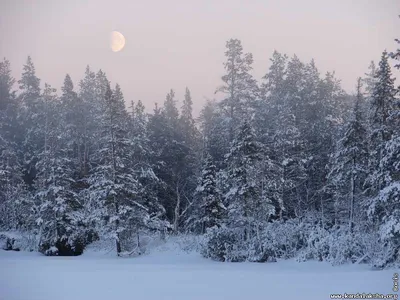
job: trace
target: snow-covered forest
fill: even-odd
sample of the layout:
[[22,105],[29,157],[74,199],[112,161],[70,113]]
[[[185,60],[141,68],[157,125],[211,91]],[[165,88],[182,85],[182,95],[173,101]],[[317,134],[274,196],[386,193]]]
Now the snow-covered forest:
[[244,50],[240,40],[232,39],[226,42],[225,74],[216,85],[216,92],[223,96],[222,101],[207,101],[197,119],[192,114],[193,99],[188,87],[184,95],[176,95],[172,88],[162,103],[155,104],[152,113],[148,113],[140,100],[126,104],[121,87],[109,81],[103,70],[93,70],[89,65],[79,81],[67,74],[60,93],[46,83],[43,90],[32,59],[28,57],[19,80],[12,78],[10,62],[5,58],[0,64],[0,229],[7,251],[19,247],[15,233],[27,240],[25,250],[38,251],[48,256],[80,255],[88,245],[98,240],[112,240],[117,256],[139,255],[141,235],[149,233],[165,238],[171,235],[188,234],[202,237],[200,252],[204,257],[219,261],[244,261],[265,262],[280,259],[318,260],[339,264],[350,262],[365,263],[382,268],[400,264],[400,112],[399,91],[394,78],[400,66],[400,44],[383,53],[354,84],[355,94],[346,93],[333,73],[320,74],[314,61],[306,62],[297,56],[289,57],[275,50],[263,78],[259,80],[252,76],[253,56]]

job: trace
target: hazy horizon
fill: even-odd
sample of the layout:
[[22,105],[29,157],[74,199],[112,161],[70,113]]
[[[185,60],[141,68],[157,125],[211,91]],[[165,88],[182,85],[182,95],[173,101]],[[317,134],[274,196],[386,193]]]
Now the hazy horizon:
[[[267,71],[270,58],[274,50],[291,55],[296,54],[303,61],[310,61],[313,57],[321,73],[334,70],[337,78],[342,80],[342,87],[348,92],[353,92],[357,77],[364,75],[371,60],[378,61],[383,50],[394,51],[396,47],[395,38],[399,38],[400,18],[400,0],[368,1],[359,0],[321,1],[317,0],[295,1],[263,1],[259,0],[245,1],[232,0],[228,1],[148,1],[144,2],[123,0],[107,1],[35,1],[1,1],[0,9],[3,13],[0,22],[0,33],[4,42],[0,43],[0,55],[10,60],[14,78],[18,80],[28,55],[32,57],[42,87],[46,81],[59,91],[66,73],[70,74],[77,90],[79,81],[83,78],[86,64],[96,71],[102,69],[112,84],[120,83],[126,102],[142,100],[148,110],[152,109],[155,102],[162,104],[168,91],[174,88],[178,101],[182,100],[186,85],[191,90],[196,116],[207,98],[212,99],[216,89],[221,83],[220,77],[224,74],[223,64],[226,40],[236,38],[241,40],[245,52],[252,52],[254,59],[253,74],[258,81]],[[109,35],[114,30],[121,32],[126,37],[126,46],[122,51],[115,53],[110,50]],[[393,71],[395,76],[400,77],[397,71]]]

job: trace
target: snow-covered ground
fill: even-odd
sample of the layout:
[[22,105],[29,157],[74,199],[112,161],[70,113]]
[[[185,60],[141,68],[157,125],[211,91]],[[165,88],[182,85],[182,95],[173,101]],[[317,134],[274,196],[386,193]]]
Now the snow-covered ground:
[[330,299],[330,294],[355,293],[392,293],[394,270],[372,271],[368,266],[352,265],[333,267],[328,264],[316,262],[298,263],[294,261],[283,261],[263,264],[251,263],[221,263],[203,259],[199,254],[180,251],[175,248],[162,247],[148,254],[134,258],[117,258],[109,254],[90,252],[78,257],[46,257],[37,253],[0,251],[0,300],[122,300],[170,299],[175,300],[199,299],[203,300],[222,299],[232,300],[285,299],[323,300]]

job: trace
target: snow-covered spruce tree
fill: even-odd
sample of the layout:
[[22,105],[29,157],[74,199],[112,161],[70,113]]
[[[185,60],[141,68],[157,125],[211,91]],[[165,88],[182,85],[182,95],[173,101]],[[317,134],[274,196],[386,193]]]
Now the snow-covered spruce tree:
[[190,148],[185,142],[180,126],[179,112],[176,106],[175,92],[172,90],[167,94],[163,109],[156,108],[150,119],[149,125],[150,143],[155,155],[153,157],[156,166],[155,171],[157,176],[163,183],[163,188],[159,190],[159,196],[166,211],[167,218],[173,225],[173,232],[178,233],[185,221],[189,207],[192,201],[189,199],[192,195],[187,194],[186,187],[190,185],[193,178],[185,173],[187,170],[187,159],[189,156]]
[[370,152],[370,158],[369,162],[370,174],[367,179],[366,192],[368,199],[366,203],[368,215],[373,223],[373,229],[378,232],[379,239],[380,251],[372,254],[374,264],[379,267],[384,267],[399,261],[400,238],[399,207],[400,190],[399,185],[399,167],[398,162],[400,155],[398,134],[399,130],[398,115],[395,96],[397,91],[394,87],[394,80],[391,76],[391,70],[388,61],[388,54],[384,50],[376,75],[376,80],[371,99],[371,129],[369,142]]
[[200,227],[200,231],[204,234],[207,229],[215,226],[220,227],[224,220],[226,213],[226,208],[223,204],[221,195],[217,188],[216,175],[216,167],[213,162],[211,156],[207,154],[203,164],[202,172],[200,181],[196,189],[196,197],[199,202],[195,211],[196,227]]
[[83,108],[82,109],[83,118],[82,121],[82,132],[83,146],[82,153],[82,162],[83,168],[81,177],[86,178],[89,172],[93,155],[95,140],[95,136],[98,126],[97,126],[100,115],[100,105],[97,100],[96,93],[96,76],[94,72],[93,73],[88,65],[85,71],[85,77],[80,81],[79,86],[80,88],[79,93],[79,97],[82,101]]
[[[394,88],[394,79],[391,78],[390,67],[388,66],[384,52],[378,73],[376,79],[377,85],[374,89],[373,95],[378,99],[373,104],[380,104],[385,107],[379,111],[381,122],[386,125],[386,130],[382,128],[382,134],[383,138],[387,133],[387,139],[384,143],[382,150],[378,170],[381,172],[374,174],[373,180],[381,180],[380,190],[375,194],[370,203],[368,212],[378,230],[380,252],[375,254],[373,261],[376,266],[383,267],[395,264],[400,264],[400,162],[400,99],[395,98],[395,94],[400,92],[400,86],[396,91]],[[393,59],[400,59],[400,51],[398,48],[397,52],[390,54]],[[372,111],[378,113],[378,109],[373,107]],[[396,64],[395,67],[400,69],[400,64]]]
[[227,199],[228,220],[229,226],[239,228],[243,230],[244,240],[250,240],[255,232],[255,226],[257,221],[261,221],[257,217],[267,220],[274,210],[273,206],[267,197],[262,197],[262,188],[263,179],[260,175],[260,163],[263,159],[262,154],[262,145],[256,141],[254,130],[249,122],[245,120],[240,127],[236,136],[231,146],[230,152],[226,155],[228,180],[230,188],[229,192],[225,196]]
[[145,108],[140,99],[136,105],[132,104],[132,112],[130,122],[130,127],[129,136],[132,146],[132,160],[140,185],[140,191],[138,195],[140,197],[140,201],[148,210],[148,218],[146,221],[145,225],[148,229],[161,231],[163,233],[170,224],[165,219],[165,209],[161,204],[161,202],[158,196],[158,191],[162,183],[159,178],[155,175],[152,157],[154,153],[151,148],[148,132],[148,117],[145,112]]
[[192,152],[196,152],[199,145],[199,138],[200,134],[196,126],[195,121],[193,117],[193,102],[189,88],[186,88],[183,103],[181,108],[180,121],[179,121],[185,143],[191,147]]
[[376,65],[374,61],[371,61],[368,67],[368,71],[363,79],[363,84],[365,87],[364,97],[365,99],[363,107],[363,113],[365,118],[369,121],[372,119],[371,116],[372,115],[371,108],[372,99],[371,99],[376,81],[376,74],[377,70]]
[[331,149],[331,140],[325,122],[327,104],[322,97],[320,87],[321,81],[319,76],[319,72],[313,60],[304,67],[304,85],[300,91],[301,102],[298,109],[299,123],[299,128],[303,143],[303,151],[306,156],[306,162],[305,167],[307,175],[304,186],[306,199],[305,200],[307,206],[312,207],[319,212],[321,224],[326,224],[326,205],[324,195],[320,192],[325,183],[326,173],[324,168],[327,162]]
[[37,223],[40,229],[40,236],[39,251],[47,255],[78,255],[82,253],[84,245],[79,236],[78,227],[82,219],[79,210],[83,207],[72,187],[74,180],[73,176],[75,171],[74,167],[69,157],[63,133],[63,124],[61,116],[61,103],[57,100],[54,89],[49,85],[45,83],[45,88],[42,96],[43,100],[44,136],[44,142],[41,148],[36,165],[37,174],[35,182],[35,196],[38,208],[37,219]]
[[[274,50],[271,60],[271,65],[268,71],[264,77],[261,85],[261,89],[263,97],[259,107],[255,113],[255,129],[260,140],[265,143],[272,141],[279,140],[280,142],[278,131],[281,128],[286,128],[286,122],[294,119],[288,115],[288,103],[286,95],[285,82],[287,71],[287,63],[288,57]],[[267,118],[270,122],[264,122]]]
[[[298,136],[293,141],[292,155],[295,159],[295,166],[298,172],[296,189],[296,193],[291,195],[295,200],[288,203],[296,203],[294,211],[296,215],[303,215],[311,210],[318,212],[320,224],[326,224],[330,217],[328,197],[324,194],[323,189],[326,183],[326,172],[325,167],[329,160],[329,155],[332,151],[335,128],[341,123],[339,104],[343,94],[339,84],[332,74],[328,73],[324,79],[320,78],[319,72],[313,60],[308,64],[303,64],[295,57],[288,63],[287,82],[288,97],[291,104],[295,127],[298,131]],[[304,171],[304,177],[300,172]]]
[[167,219],[170,221],[172,220],[168,203],[166,199],[166,188],[167,184],[164,180],[166,175],[165,171],[165,163],[163,158],[168,138],[167,130],[166,129],[164,116],[161,112],[161,109],[156,102],[153,114],[149,114],[149,119],[147,125],[147,130],[149,141],[150,150],[152,154],[150,157],[150,163],[153,167],[154,172],[159,180],[159,184],[155,192],[166,212]]
[[352,232],[355,222],[362,220],[366,216],[361,214],[362,209],[361,204],[362,193],[365,179],[368,171],[368,155],[367,132],[362,113],[363,98],[361,90],[362,86],[361,78],[359,78],[357,84],[357,94],[352,116],[344,128],[343,132],[343,136],[337,143],[335,152],[331,157],[330,170],[328,176],[328,184],[332,187],[335,211],[334,217],[335,219],[334,224],[340,224],[349,223],[349,232]]
[[393,130],[389,117],[394,110],[396,89],[394,87],[394,79],[392,78],[391,69],[388,60],[388,55],[386,51],[384,51],[381,58],[378,69],[375,76],[375,82],[371,97],[370,110],[370,135],[369,139],[370,155],[369,163],[370,169],[370,175],[367,181],[367,191],[369,195],[376,195],[383,187],[384,180],[383,175],[383,171],[380,166],[380,162],[383,156],[383,151],[386,142],[392,138]]
[[22,229],[26,227],[30,212],[30,205],[24,197],[23,171],[20,160],[19,140],[17,138],[20,134],[20,127],[18,120],[19,107],[13,87],[15,81],[11,74],[10,64],[8,60],[4,59],[0,64],[0,187],[0,228],[7,229]]
[[[173,207],[173,217],[172,221],[173,225],[173,231],[177,233],[184,222],[189,208],[192,204],[190,198],[193,192],[193,184],[195,182],[190,170],[190,165],[191,161],[189,159],[191,150],[189,144],[185,142],[184,135],[180,125],[182,120],[179,116],[179,112],[176,106],[175,94],[172,89],[167,96],[164,105],[163,113],[165,117],[166,123],[169,133],[169,139],[166,150],[169,152],[164,152],[166,160],[165,161],[170,173],[170,178],[168,186],[173,196],[170,200],[170,203]],[[189,193],[186,187],[191,186]],[[169,181],[164,178],[165,183]],[[187,107],[186,112],[188,112],[189,107]],[[185,119],[189,116],[187,115]]]
[[105,96],[107,92],[108,87],[110,84],[105,72],[104,72],[100,69],[96,74],[95,84],[96,102],[96,106],[97,110],[99,113],[98,118],[101,119],[101,113],[105,110],[105,106],[107,105],[105,102]]
[[278,161],[281,169],[280,173],[282,178],[282,197],[286,210],[287,216],[301,216],[304,211],[303,201],[307,200],[307,190],[304,184],[307,177],[305,169],[305,164],[307,161],[307,155],[304,138],[301,134],[301,123],[303,119],[301,114],[302,96],[301,92],[303,88],[304,73],[305,66],[296,55],[287,64],[286,76],[280,91],[276,90],[274,94],[278,93],[283,100],[275,99],[275,105],[278,110],[277,114],[272,111],[271,119],[276,125],[275,135],[273,138],[273,146],[268,149],[270,156]]
[[102,233],[115,239],[117,255],[119,256],[123,250],[121,236],[129,229],[133,227],[137,230],[143,223],[147,215],[147,210],[139,201],[138,194],[140,190],[140,184],[136,178],[131,159],[132,157],[132,148],[128,133],[128,118],[123,99],[122,94],[118,85],[113,93],[108,83],[104,98],[104,103],[101,122],[99,125],[101,134],[99,138],[99,149],[95,156],[96,166],[91,170],[90,181],[90,200],[93,210],[93,215],[98,217],[97,221]]
[[[76,173],[74,177],[77,181],[83,177],[84,173],[84,130],[85,122],[84,124],[85,116],[84,103],[74,90],[74,86],[71,78],[68,73],[64,80],[64,84],[62,88],[61,105],[62,122],[65,127],[64,133],[65,143],[68,149],[68,155],[71,159]],[[78,186],[74,187],[78,190]]]
[[[61,102],[58,106],[58,114],[60,115],[59,124],[64,130],[59,134],[62,138],[62,143],[65,153],[69,160],[69,165],[72,171],[72,180],[70,188],[72,192],[76,194],[79,199],[80,205],[80,220],[71,226],[76,236],[75,240],[83,247],[94,240],[97,236],[91,223],[88,212],[84,210],[85,206],[86,195],[88,186],[85,162],[85,140],[87,131],[85,131],[87,118],[86,114],[85,105],[82,99],[74,90],[74,86],[70,76],[67,73],[62,90]],[[71,237],[70,239],[71,243],[75,243]]]
[[[258,138],[266,145],[264,148],[269,161],[265,164],[270,171],[264,170],[269,177],[268,182],[272,176],[281,180],[273,180],[275,183],[274,199],[281,199],[275,202],[282,208],[284,203],[286,216],[291,216],[296,215],[297,211],[298,195],[297,187],[300,181],[304,181],[305,173],[301,159],[301,154],[298,150],[299,131],[296,124],[295,113],[295,105],[296,101],[295,90],[291,90],[292,84],[301,79],[300,75],[298,79],[294,71],[299,72],[298,66],[303,66],[296,57],[291,61],[289,70],[287,66],[288,57],[275,51],[271,59],[272,64],[267,74],[263,77],[264,81],[262,85],[262,89],[264,93],[264,98],[261,107],[256,113],[255,117],[257,126]],[[281,217],[284,211],[281,209],[277,211]]]
[[228,152],[229,148],[229,135],[228,128],[226,125],[225,119],[218,106],[219,106],[217,102],[208,100],[200,113],[199,122],[202,135],[202,144],[203,152],[210,154],[218,170],[224,166],[225,162],[224,156]]
[[199,171],[201,168],[201,144],[200,133],[197,128],[192,113],[193,101],[189,89],[186,87],[183,103],[181,107],[181,112],[179,120],[179,129],[182,135],[182,142],[187,148],[187,154],[185,157],[185,168],[183,172],[186,179],[185,187],[184,185],[183,190],[184,197],[191,200],[186,202],[181,213],[184,218],[184,226],[186,230],[189,228],[192,215],[194,211],[194,200],[192,200],[198,181]]
[[232,143],[230,151],[226,156],[226,168],[220,171],[218,176],[226,181],[224,189],[227,191],[225,195],[226,219],[221,228],[212,228],[206,235],[206,243],[202,252],[204,256],[217,260],[228,261],[242,261],[247,259],[258,261],[264,261],[268,258],[268,254],[261,239],[261,232],[266,223],[275,212],[272,198],[276,189],[273,182],[269,182],[264,170],[266,161],[263,156],[263,149],[261,144],[256,140],[254,130],[246,119],[239,128],[236,137]]
[[38,128],[38,127],[42,122],[41,114],[43,110],[41,97],[40,84],[40,80],[36,75],[35,67],[30,56],[28,56],[27,61],[23,68],[23,72],[20,80],[18,81],[20,90],[19,99],[23,106],[21,113],[19,115],[20,122],[23,127],[23,134],[21,134],[23,155],[24,179],[27,184],[32,187],[35,177],[36,172],[35,167],[38,158],[37,157],[40,148],[43,144],[43,135]]
[[[390,54],[391,58],[396,60],[400,61],[400,39],[395,39],[395,41],[399,44],[399,48],[394,52],[393,52]],[[395,68],[400,69],[400,62],[397,62],[395,66]],[[399,17],[400,19],[400,14]]]

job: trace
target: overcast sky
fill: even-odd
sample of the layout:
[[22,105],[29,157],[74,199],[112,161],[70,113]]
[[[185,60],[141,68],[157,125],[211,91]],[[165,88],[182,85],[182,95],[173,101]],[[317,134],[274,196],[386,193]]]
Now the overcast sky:
[[[216,0],[70,0],[66,1],[44,0],[0,0],[0,56],[10,59],[14,76],[19,80],[27,55],[31,55],[36,67],[38,77],[60,90],[66,72],[70,74],[76,86],[83,75],[87,64],[94,70],[103,69],[113,85],[117,82],[121,85],[126,101],[142,99],[148,109],[152,109],[155,102],[162,103],[167,92],[173,87],[179,100],[183,98],[185,86],[190,87],[195,105],[195,110],[199,111],[206,98],[212,98],[223,74],[225,43],[229,38],[239,38],[245,50],[254,54],[254,76],[259,80],[268,69],[270,57],[274,49],[289,55],[297,54],[304,62],[314,58],[321,73],[334,70],[348,92],[353,91],[357,77],[366,73],[370,60],[379,60],[380,54],[385,48],[392,52],[396,46],[394,38],[400,38],[400,0]],[[126,47],[120,52],[112,53],[109,43],[109,35],[112,30],[119,30],[126,38]]]

